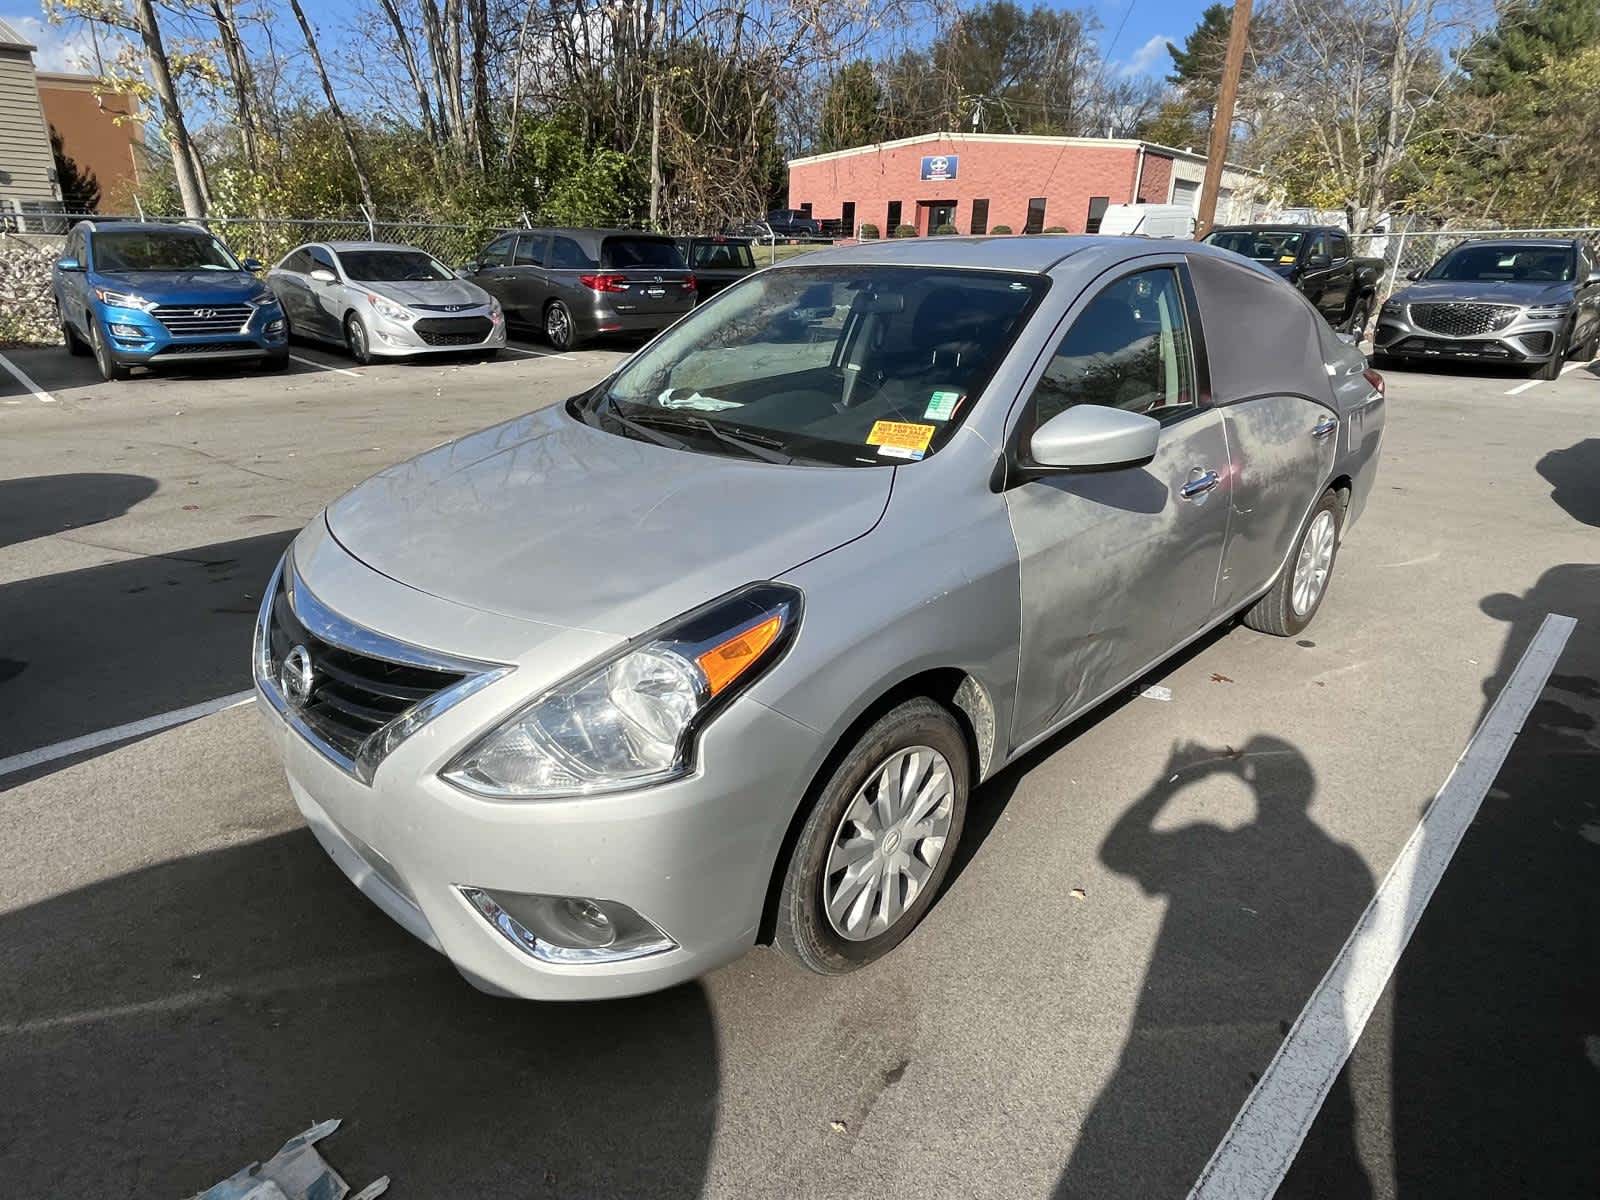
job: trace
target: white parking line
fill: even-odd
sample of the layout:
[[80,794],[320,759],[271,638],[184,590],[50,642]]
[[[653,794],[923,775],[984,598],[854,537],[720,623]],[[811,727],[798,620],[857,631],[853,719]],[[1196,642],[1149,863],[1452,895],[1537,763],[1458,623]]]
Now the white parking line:
[[193,721],[250,702],[254,692],[249,690],[99,731],[5,758],[0,760],[0,778],[63,758]]
[[365,378],[361,372],[324,363],[297,355],[288,355],[293,361],[322,370],[329,371],[356,378]]
[[0,355],[0,365],[41,402],[48,403],[55,403],[56,399],[51,393],[42,388],[36,383],[24,372],[3,355]]
[[508,345],[502,349],[512,353],[541,358],[555,358],[567,361],[574,361],[573,356],[561,353],[530,350]]
[[[1517,395],[1545,381],[1540,379],[1532,379],[1508,390],[1505,395]],[[1573,370],[1593,365],[1588,362],[1574,360],[1565,365],[1560,371],[1560,375],[1564,376]]]
[[1383,881],[1350,936],[1300,1014],[1191,1191],[1190,1200],[1221,1198],[1268,1200],[1284,1178],[1320,1108],[1353,1049],[1442,876],[1560,656],[1576,623],[1571,617],[1549,614]]

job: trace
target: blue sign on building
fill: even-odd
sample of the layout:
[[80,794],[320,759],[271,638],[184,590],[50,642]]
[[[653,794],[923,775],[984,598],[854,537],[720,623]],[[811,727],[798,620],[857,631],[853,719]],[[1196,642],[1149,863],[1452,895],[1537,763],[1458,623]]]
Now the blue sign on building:
[[958,155],[950,155],[922,156],[920,178],[924,181],[945,181],[957,179]]

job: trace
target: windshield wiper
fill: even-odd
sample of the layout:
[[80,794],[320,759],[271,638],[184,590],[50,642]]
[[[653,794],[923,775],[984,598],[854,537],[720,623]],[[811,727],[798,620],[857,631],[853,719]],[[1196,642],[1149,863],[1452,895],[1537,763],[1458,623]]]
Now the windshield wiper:
[[776,448],[783,444],[779,441],[749,434],[734,434],[704,417],[690,413],[681,413],[663,417],[652,413],[647,418],[653,423],[667,427],[691,428],[707,432],[725,444],[740,450],[747,455],[761,460],[782,465],[793,464],[794,458]]
[[605,397],[607,414],[626,430],[639,437],[670,448],[682,450],[689,449],[683,440],[649,427],[623,413],[615,398],[608,393]]

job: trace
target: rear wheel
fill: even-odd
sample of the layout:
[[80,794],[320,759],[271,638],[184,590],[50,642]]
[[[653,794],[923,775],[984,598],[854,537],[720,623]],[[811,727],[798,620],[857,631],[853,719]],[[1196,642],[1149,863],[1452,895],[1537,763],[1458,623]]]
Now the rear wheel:
[[1270,591],[1243,615],[1243,622],[1252,629],[1277,636],[1294,636],[1310,623],[1324,598],[1336,558],[1343,512],[1343,506],[1338,493],[1331,489],[1323,494],[1301,534],[1294,551],[1279,578]]
[[1345,325],[1345,332],[1354,334],[1358,341],[1362,339],[1372,310],[1372,300],[1370,296],[1363,295],[1356,298],[1349,317]]
[[118,362],[115,357],[100,328],[100,323],[91,315],[89,325],[91,349],[103,378],[107,381],[125,381],[131,376],[131,368]]
[[573,350],[579,347],[583,340],[577,330],[570,311],[562,301],[557,300],[550,303],[545,310],[545,335],[553,347],[559,351]]
[[347,349],[356,362],[363,365],[369,364],[372,360],[368,333],[360,317],[352,312],[345,319],[344,330]]
[[884,955],[902,941],[925,915],[947,874],[963,828],[970,776],[967,741],[951,713],[928,698],[915,698],[896,707],[866,730],[820,788],[786,868],[779,897],[775,942],[781,951],[813,972],[832,975],[850,972]]

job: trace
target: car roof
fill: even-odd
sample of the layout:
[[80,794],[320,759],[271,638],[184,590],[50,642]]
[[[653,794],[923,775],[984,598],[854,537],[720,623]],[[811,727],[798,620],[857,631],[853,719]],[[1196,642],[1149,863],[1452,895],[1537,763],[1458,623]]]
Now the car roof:
[[1340,226],[1308,225],[1289,223],[1246,223],[1213,227],[1211,233],[1238,231],[1291,232],[1327,231],[1345,232]]
[[1151,253],[1152,245],[1193,247],[1193,243],[1144,238],[1103,235],[1040,235],[1020,236],[944,236],[878,240],[814,251],[791,259],[779,266],[856,264],[980,268],[1044,273],[1069,257],[1091,249],[1124,249],[1128,258]]
[[672,240],[670,235],[642,229],[614,227],[579,227],[540,226],[524,229],[506,229],[495,235],[496,239],[503,234],[557,234],[573,236],[601,238],[615,236],[627,236],[666,240]]
[[408,244],[373,241],[325,241],[321,242],[307,242],[302,245],[319,245],[324,246],[336,252],[380,250],[402,250],[429,253],[420,248]]
[[1509,246],[1548,249],[1571,249],[1578,245],[1577,239],[1563,238],[1496,237],[1498,238],[1478,238],[1468,239],[1458,244],[1457,249],[1470,246]]
[[177,233],[201,236],[213,236],[209,230],[189,224],[127,220],[99,220],[80,223],[86,226],[90,232],[105,232],[131,229],[143,232]]

